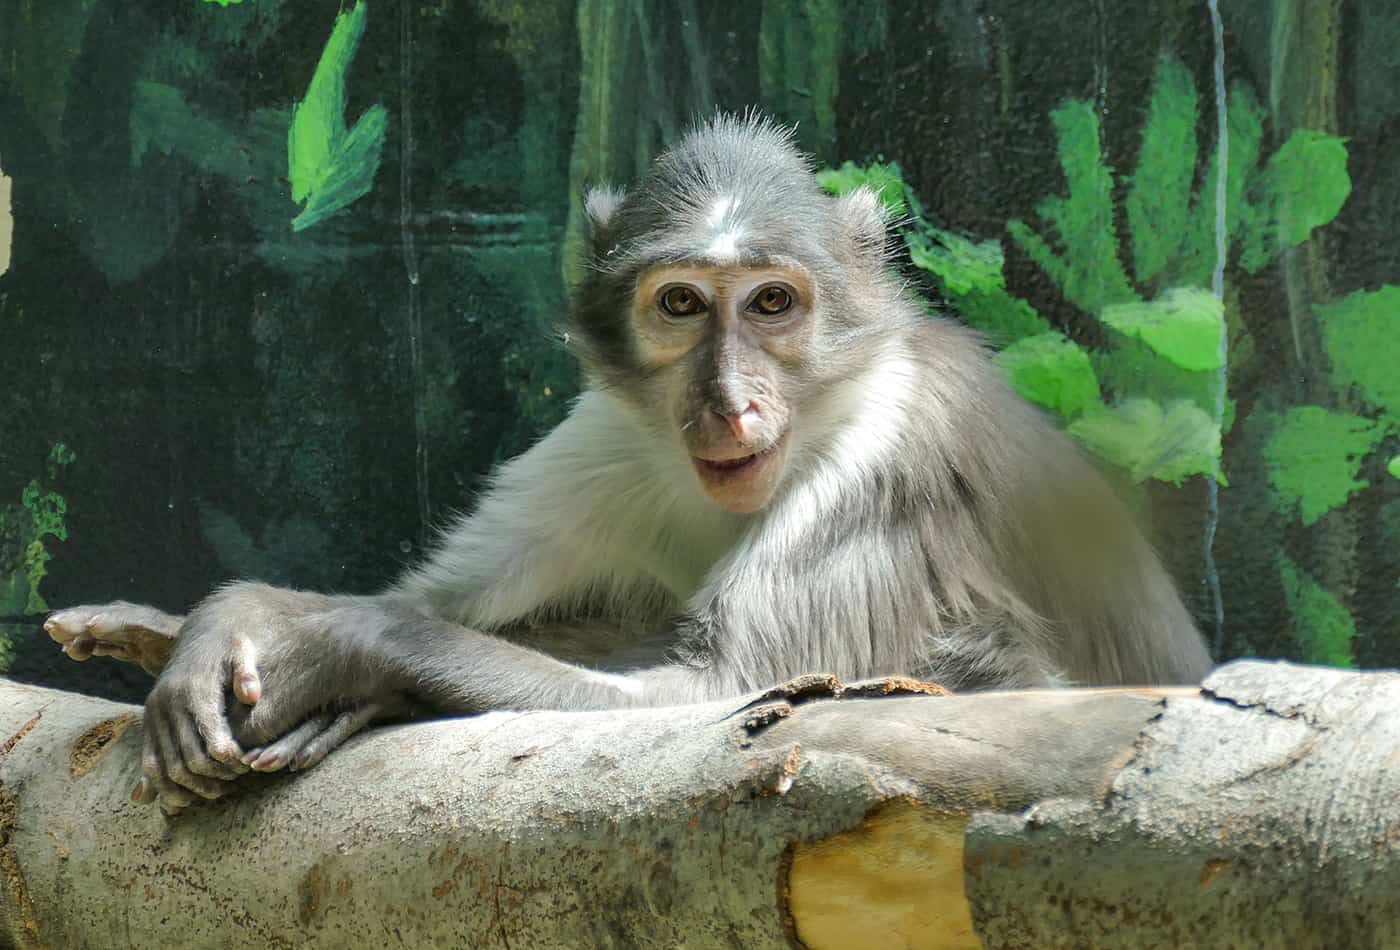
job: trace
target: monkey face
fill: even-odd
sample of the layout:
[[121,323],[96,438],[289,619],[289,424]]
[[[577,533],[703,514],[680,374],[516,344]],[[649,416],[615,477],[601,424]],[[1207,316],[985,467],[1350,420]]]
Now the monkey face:
[[792,416],[785,394],[794,392],[793,370],[806,360],[816,322],[815,286],[807,271],[794,263],[759,266],[668,265],[648,269],[638,281],[632,308],[633,332],[647,381],[645,403],[660,413],[688,455],[701,489],[712,501],[734,512],[749,513],[762,509],[772,497],[784,475]]
[[843,381],[860,374],[881,348],[881,341],[909,311],[899,300],[902,283],[886,271],[886,221],[876,193],[864,189],[836,199],[824,193],[787,131],[755,117],[721,116],[669,149],[635,189],[595,188],[584,201],[592,238],[588,273],[575,294],[570,316],[571,339],[592,383],[622,397],[655,429],[664,432],[687,456],[699,487],[709,499],[730,510],[748,514],[765,508],[802,458],[821,453],[859,401],[845,399]]

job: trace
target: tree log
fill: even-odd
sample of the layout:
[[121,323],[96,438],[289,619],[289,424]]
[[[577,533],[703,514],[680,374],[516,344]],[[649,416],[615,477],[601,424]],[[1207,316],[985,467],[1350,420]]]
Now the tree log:
[[162,947],[847,947],[1400,947],[1400,676],[1243,661],[1220,669],[1202,688],[1034,691],[943,696],[901,695],[907,684],[845,693],[820,676],[759,700],[604,713],[503,713],[375,729],[305,774],[251,777],[247,794],[169,817],[127,799],[140,770],[139,708],[0,680],[0,947]]

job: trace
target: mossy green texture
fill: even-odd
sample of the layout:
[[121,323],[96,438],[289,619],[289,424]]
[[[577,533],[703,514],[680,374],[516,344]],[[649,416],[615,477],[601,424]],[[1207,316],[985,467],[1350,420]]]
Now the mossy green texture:
[[1367,486],[1368,482],[1358,477],[1363,458],[1374,450],[1387,431],[1385,426],[1372,420],[1311,405],[1292,408],[1278,419],[1263,452],[1269,479],[1281,510],[1287,513],[1297,512],[1304,526],[1313,524],[1330,510],[1346,503],[1351,495]]
[[1400,425],[1400,286],[1386,285],[1374,291],[1356,291],[1341,299],[1317,308],[1324,344],[1331,366],[1334,384],[1342,388],[1355,387],[1364,399],[1388,415],[1396,425]]
[[[42,477],[33,478],[21,492],[19,503],[0,505],[0,615],[37,614],[49,609],[39,589],[51,557],[45,539],[65,541],[68,536],[66,519],[67,499],[51,487],[58,478],[59,470],[75,461],[77,455],[63,443],[56,443],[51,448]],[[0,623],[0,672],[4,672],[9,664],[11,633]]]
[[349,131],[345,122],[345,77],[363,36],[368,8],[364,0],[359,0],[349,11],[338,14],[330,37],[319,60],[304,99],[295,106],[288,134],[288,174],[293,202],[306,204],[292,222],[293,231],[305,230],[357,200],[370,190],[378,168],[387,125],[387,113],[382,105],[371,106]]
[[244,0],[203,0],[204,3],[216,4],[222,7],[241,4]]
[[1019,339],[1000,351],[995,359],[1015,389],[1024,397],[1067,418],[1072,418],[1090,409],[1101,405],[1099,386],[1088,353],[1056,331]]
[[1351,668],[1355,663],[1352,646],[1356,633],[1356,628],[1350,613],[1337,597],[1318,584],[1309,574],[1285,555],[1279,554],[1279,574],[1285,597],[1294,626],[1294,633],[1299,649],[1298,658],[1304,661]]

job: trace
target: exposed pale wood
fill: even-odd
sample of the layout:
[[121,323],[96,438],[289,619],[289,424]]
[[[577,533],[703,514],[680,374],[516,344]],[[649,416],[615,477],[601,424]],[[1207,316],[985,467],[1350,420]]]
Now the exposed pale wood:
[[894,799],[865,818],[857,827],[822,840],[795,845],[789,877],[789,907],[796,937],[810,950],[908,947],[914,950],[963,950],[980,947],[964,890],[963,845],[967,816],[934,809],[911,799]]

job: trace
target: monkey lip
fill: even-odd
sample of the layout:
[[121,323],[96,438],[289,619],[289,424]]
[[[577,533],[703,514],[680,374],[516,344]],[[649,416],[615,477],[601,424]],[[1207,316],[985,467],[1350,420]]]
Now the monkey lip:
[[751,465],[759,460],[760,456],[765,455],[771,452],[771,448],[761,453],[756,453],[735,458],[711,460],[696,457],[696,462],[704,469],[722,472],[736,471]]
[[779,449],[785,441],[786,434],[760,451],[743,455],[724,458],[706,458],[696,455],[691,456],[693,463],[703,478],[708,481],[721,482],[740,479],[749,473],[762,467]]

